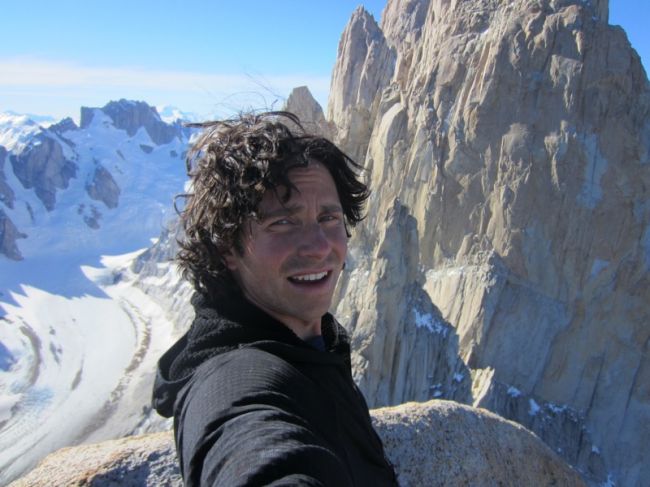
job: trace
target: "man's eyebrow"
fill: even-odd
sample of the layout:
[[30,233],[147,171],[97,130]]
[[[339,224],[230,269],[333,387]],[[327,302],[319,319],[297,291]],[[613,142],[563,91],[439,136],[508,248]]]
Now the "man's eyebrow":
[[[304,207],[300,205],[293,205],[291,206],[282,206],[278,208],[273,210],[267,211],[259,215],[259,221],[264,221],[273,218],[284,216],[290,216],[295,214],[301,211]],[[342,206],[337,204],[327,204],[321,206],[320,211],[322,213],[343,213]]]
[[343,213],[343,209],[341,205],[337,204],[332,204],[330,205],[325,205],[321,206],[321,212],[330,213]]
[[299,212],[301,208],[300,206],[281,206],[279,208],[261,213],[259,215],[259,220],[262,221],[281,216],[289,216],[295,214]]

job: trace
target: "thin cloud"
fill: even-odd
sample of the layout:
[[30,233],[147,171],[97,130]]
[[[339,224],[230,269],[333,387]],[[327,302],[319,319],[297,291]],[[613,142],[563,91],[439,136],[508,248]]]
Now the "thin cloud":
[[[138,67],[89,67],[63,61],[11,58],[0,59],[0,86],[70,86],[106,86],[163,89],[173,86],[199,87],[208,86],[223,90],[238,89],[242,84],[251,85],[251,74],[218,74],[183,71],[155,70]],[[329,89],[329,77],[290,74],[292,75],[280,75],[264,76],[264,82],[277,87],[294,86],[296,82],[312,85],[316,90]]]
[[[307,85],[317,99],[325,99],[329,89],[330,77],[295,74],[281,75],[265,75],[257,73],[211,73],[150,69],[134,66],[86,66],[66,61],[29,58],[0,58],[0,90],[5,95],[12,93],[16,95],[41,92],[54,96],[59,93],[68,99],[73,92],[82,95],[92,93],[105,95],[115,98],[124,97],[141,99],[143,95],[156,98],[155,103],[176,104],[180,101],[187,105],[199,106],[209,100],[224,104],[240,105],[249,99],[254,106],[260,99],[282,101],[295,86]],[[190,110],[194,110],[193,106],[186,106]]]

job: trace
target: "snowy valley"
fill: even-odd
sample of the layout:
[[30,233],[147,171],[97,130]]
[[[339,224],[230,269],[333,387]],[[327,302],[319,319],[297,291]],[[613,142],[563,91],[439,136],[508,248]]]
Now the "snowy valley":
[[27,470],[48,453],[61,447],[163,428],[162,420],[150,412],[149,401],[156,359],[179,333],[170,320],[168,311],[142,289],[179,286],[176,271],[170,263],[133,264],[174,217],[173,196],[182,192],[185,178],[184,155],[191,132],[177,120],[163,121],[155,110],[144,103],[121,100],[99,108],[82,108],[79,127],[69,118],[51,126],[40,125],[24,116],[0,113],[0,289],[0,485],[9,482]]

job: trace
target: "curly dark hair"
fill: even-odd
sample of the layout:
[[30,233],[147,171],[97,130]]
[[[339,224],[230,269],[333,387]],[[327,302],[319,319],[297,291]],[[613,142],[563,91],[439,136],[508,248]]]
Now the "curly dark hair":
[[269,190],[275,191],[281,202],[287,202],[296,188],[289,181],[289,171],[294,168],[307,166],[312,161],[317,161],[328,169],[335,183],[344,213],[346,230],[362,220],[364,205],[370,193],[368,188],[359,178],[363,169],[327,139],[305,133],[297,116],[288,112],[268,112],[260,114],[246,113],[235,119],[208,122],[190,125],[204,130],[189,152],[186,163],[191,185],[189,192],[182,195],[186,203],[179,216],[185,235],[176,258],[183,276],[202,294],[212,296],[220,294],[224,287],[231,287],[234,283],[223,259],[225,253],[233,250],[242,254],[241,229],[245,222],[258,218],[257,209],[264,193]]

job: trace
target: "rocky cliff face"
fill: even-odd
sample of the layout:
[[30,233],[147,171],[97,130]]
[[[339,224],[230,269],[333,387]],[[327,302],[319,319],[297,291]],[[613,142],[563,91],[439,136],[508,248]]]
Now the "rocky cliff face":
[[13,191],[7,182],[4,170],[5,161],[7,157],[7,151],[4,147],[0,146],[0,200],[3,204],[9,208],[13,208],[14,201],[15,195]]
[[[194,291],[192,286],[185,280],[181,278],[174,260],[179,250],[178,242],[184,236],[179,220],[175,219],[163,230],[157,242],[132,262],[130,269],[136,276],[135,285],[158,302],[174,325],[174,336],[178,337],[186,332],[190,327],[195,315],[195,311],[190,302]],[[158,414],[152,411],[153,416]]]
[[86,190],[88,194],[92,199],[102,201],[107,208],[114,208],[118,207],[119,197],[121,191],[111,174],[105,167],[97,163],[90,179],[86,184]]
[[302,123],[305,130],[310,133],[317,133],[323,136],[331,139],[334,135],[334,128],[325,118],[322,107],[313,97],[307,86],[301,86],[293,89],[289,96],[283,109],[291,112],[298,116]]
[[[23,259],[17,245],[17,239],[26,237],[26,235],[18,231],[13,222],[6,214],[0,206],[0,253],[13,260],[18,260]],[[5,148],[0,145],[0,201],[6,208],[13,209],[14,203],[15,195],[11,187],[7,182],[4,172],[4,164],[7,157],[7,152]]]
[[33,189],[36,195],[48,211],[54,210],[56,201],[56,191],[67,188],[71,178],[75,178],[78,168],[77,164],[66,156],[63,147],[56,139],[49,137],[43,132],[30,141],[26,148],[18,154],[10,156],[11,165],[14,173],[25,189]]
[[368,218],[353,238],[348,269],[341,283],[337,314],[353,331],[355,376],[373,406],[439,396],[487,407],[532,429],[595,483],[612,479],[631,486],[650,476],[650,463],[646,446],[650,441],[650,178],[650,91],[645,71],[622,30],[608,25],[608,2],[522,0],[506,3],[495,1],[389,0],[380,27],[363,9],[356,10],[342,37],[331,89],[328,117],[337,127],[337,140],[368,167],[373,194],[368,206]]
[[19,232],[10,218],[6,214],[0,207],[0,252],[12,260],[21,260],[23,257],[18,248],[17,241],[19,239],[28,237],[23,233]]

